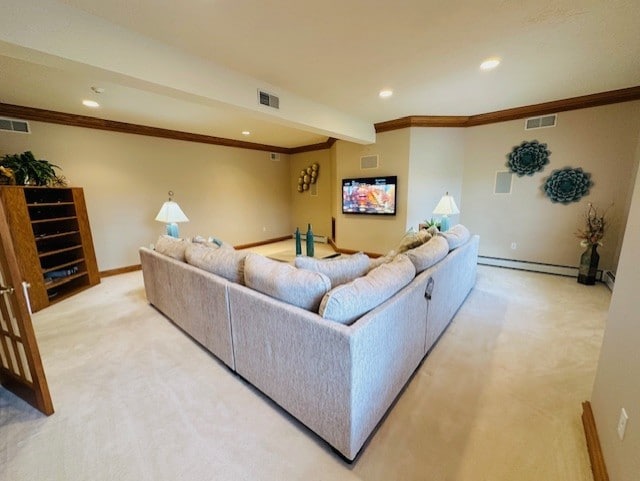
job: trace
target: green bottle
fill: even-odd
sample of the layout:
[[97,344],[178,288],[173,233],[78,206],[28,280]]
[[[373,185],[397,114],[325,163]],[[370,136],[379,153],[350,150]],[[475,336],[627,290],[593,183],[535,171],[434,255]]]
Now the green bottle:
[[308,224],[308,229],[306,235],[306,254],[309,258],[314,256],[314,240],[313,233],[311,228],[311,224]]
[[298,227],[297,226],[295,233],[295,242],[296,256],[298,256],[302,255],[301,240],[301,235]]

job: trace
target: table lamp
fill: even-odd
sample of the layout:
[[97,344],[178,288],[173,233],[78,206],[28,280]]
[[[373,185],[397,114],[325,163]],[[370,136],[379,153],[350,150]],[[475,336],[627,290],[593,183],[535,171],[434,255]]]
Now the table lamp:
[[442,216],[440,229],[443,233],[449,229],[449,220],[447,216],[457,214],[460,212],[454,200],[453,196],[449,196],[448,191],[440,200],[433,212],[434,215],[438,215]]
[[166,231],[167,235],[177,238],[179,237],[179,232],[177,223],[182,222],[188,222],[189,220],[176,202],[172,201],[173,191],[168,191],[169,197],[168,201],[164,202],[160,210],[155,219],[157,221],[166,223]]

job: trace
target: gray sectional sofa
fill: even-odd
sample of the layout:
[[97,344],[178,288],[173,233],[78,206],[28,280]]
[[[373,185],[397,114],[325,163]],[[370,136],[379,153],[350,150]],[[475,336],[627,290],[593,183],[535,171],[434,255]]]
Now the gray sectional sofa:
[[[451,240],[438,237],[373,268],[363,276],[332,287],[330,277],[322,273],[323,264],[316,271],[299,269],[286,264],[273,264],[256,255],[230,249],[205,252],[206,246],[188,247],[186,261],[201,254],[222,258],[232,257],[220,275],[205,270],[209,264],[193,260],[200,268],[184,261],[181,254],[171,256],[143,247],[140,251],[147,300],[232,369],[316,433],[348,460],[353,460],[421,362],[445,329],[475,283],[479,236],[454,237]],[[380,303],[371,309],[366,290],[377,290]],[[287,279],[301,287],[285,292],[277,284]],[[298,289],[306,290],[292,304],[287,297]],[[414,271],[407,283],[407,271]],[[362,309],[370,309],[353,319]]]

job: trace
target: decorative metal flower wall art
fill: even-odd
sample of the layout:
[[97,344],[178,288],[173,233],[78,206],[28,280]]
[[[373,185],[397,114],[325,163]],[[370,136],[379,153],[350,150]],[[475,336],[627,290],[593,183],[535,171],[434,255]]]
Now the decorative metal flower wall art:
[[538,142],[536,139],[530,142],[524,141],[519,145],[513,148],[512,152],[507,155],[508,162],[506,164],[510,170],[520,176],[527,175],[531,176],[535,173],[543,170],[545,165],[549,163],[549,156],[551,153],[547,148],[547,144]]
[[311,184],[316,184],[319,171],[319,163],[313,163],[313,164],[304,169],[301,170],[297,184],[297,191],[301,193],[309,190]]
[[580,198],[588,194],[590,188],[593,184],[590,173],[586,173],[580,168],[575,168],[567,167],[562,169],[554,170],[546,180],[543,186],[543,190],[552,202],[566,204],[579,201]]

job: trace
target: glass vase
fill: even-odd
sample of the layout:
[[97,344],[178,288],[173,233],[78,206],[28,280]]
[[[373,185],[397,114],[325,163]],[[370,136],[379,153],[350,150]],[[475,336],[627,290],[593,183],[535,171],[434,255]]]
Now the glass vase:
[[581,256],[580,261],[578,279],[579,283],[587,285],[593,285],[595,284],[599,261],[600,257],[597,251],[598,244],[589,244]]

